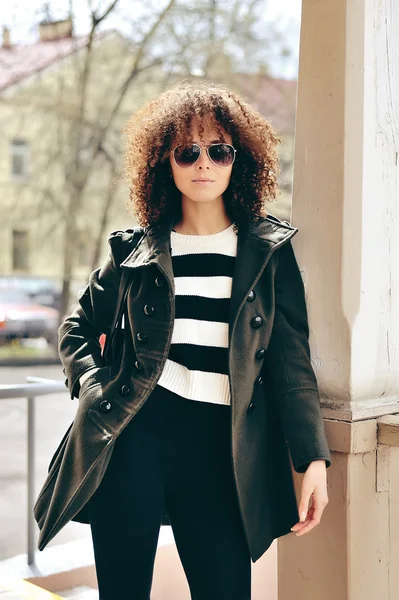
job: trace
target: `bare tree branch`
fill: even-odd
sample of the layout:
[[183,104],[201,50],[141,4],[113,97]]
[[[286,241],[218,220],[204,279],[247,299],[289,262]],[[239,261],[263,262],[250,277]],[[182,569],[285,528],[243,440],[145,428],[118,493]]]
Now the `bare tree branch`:
[[103,15],[99,17],[95,15],[95,12],[92,12],[92,19],[94,27],[97,27],[97,25],[107,18],[108,15],[112,12],[119,0],[114,0],[109,6],[107,10],[103,13]]
[[[259,64],[267,64],[269,49],[279,43],[278,33],[258,26],[267,0],[205,0],[202,4],[196,0],[170,0],[162,9],[158,9],[158,0],[147,0],[146,5],[140,4],[140,11],[131,10],[124,20],[133,27],[129,37],[100,31],[100,27],[117,8],[119,0],[109,0],[105,9],[94,8],[92,0],[87,0],[90,27],[85,47],[78,47],[68,59],[67,70],[61,65],[55,76],[57,84],[50,93],[43,93],[38,85],[11,96],[0,96],[1,107],[7,112],[11,106],[22,114],[30,114],[34,106],[37,129],[33,135],[40,140],[42,151],[36,152],[32,166],[32,183],[36,176],[38,188],[48,186],[51,193],[47,194],[37,191],[38,217],[52,206],[58,217],[57,223],[64,227],[63,302],[61,312],[61,320],[68,306],[70,282],[76,261],[75,248],[90,197],[89,183],[93,181],[93,174],[99,172],[102,178],[99,186],[102,210],[96,212],[97,221],[91,223],[90,230],[96,231],[92,267],[97,266],[102,239],[116,194],[113,179],[121,161],[120,136],[121,122],[128,117],[126,100],[132,92],[133,111],[137,106],[135,86],[143,85],[143,89],[159,92],[183,75],[204,75],[225,83],[235,82],[243,87],[247,96],[260,93],[265,80],[265,75],[257,79],[255,73]],[[245,73],[241,82],[235,72],[240,70],[243,64]],[[46,153],[49,134],[55,139]],[[73,0],[66,0],[71,15]],[[98,56],[105,57],[106,64],[99,64]],[[115,63],[114,47],[117,53],[119,63]],[[52,172],[57,172],[57,178],[52,179]]]

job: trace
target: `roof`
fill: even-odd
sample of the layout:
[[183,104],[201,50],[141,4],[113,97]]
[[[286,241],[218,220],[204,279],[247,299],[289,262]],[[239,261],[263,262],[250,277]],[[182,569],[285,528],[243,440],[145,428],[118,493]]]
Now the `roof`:
[[[0,47],[0,92],[25,79],[51,66],[60,60],[78,51],[87,44],[88,36],[84,35],[26,45],[15,45],[10,48]],[[297,82],[293,80],[278,79],[262,73],[253,74],[241,73],[232,73],[232,81],[238,90],[267,118],[273,121],[273,125],[279,132],[294,131],[295,119],[296,95]],[[96,35],[97,39],[111,33],[115,34],[115,30],[108,30]]]
[[[27,45],[17,44],[7,48],[0,47],[0,92],[16,83],[20,82],[27,77],[35,74],[52,65],[58,61],[76,52],[85,46],[88,40],[88,35],[71,37],[50,41],[39,42]],[[102,37],[107,31],[95,37]]]
[[297,81],[275,78],[265,74],[256,74],[234,73],[233,80],[235,84],[248,99],[262,114],[266,119],[270,119],[273,123],[273,127],[282,132],[293,132],[295,124]]

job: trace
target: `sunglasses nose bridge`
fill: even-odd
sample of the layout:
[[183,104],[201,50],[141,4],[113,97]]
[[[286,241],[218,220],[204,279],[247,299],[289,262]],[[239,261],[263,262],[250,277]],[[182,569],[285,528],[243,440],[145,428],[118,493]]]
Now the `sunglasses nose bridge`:
[[200,146],[200,154],[195,163],[193,164],[197,167],[202,165],[206,166],[207,164],[212,165],[212,161],[210,158],[208,151],[208,147],[206,147]]

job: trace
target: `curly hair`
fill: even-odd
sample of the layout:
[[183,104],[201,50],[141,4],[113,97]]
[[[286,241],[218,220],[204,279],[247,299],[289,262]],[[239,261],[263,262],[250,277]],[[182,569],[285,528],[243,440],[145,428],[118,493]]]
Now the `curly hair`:
[[169,158],[172,142],[176,145],[187,142],[192,118],[197,116],[202,141],[201,119],[208,118],[222,139],[224,130],[231,135],[237,153],[228,186],[223,195],[226,212],[237,227],[247,226],[250,221],[266,216],[265,202],[275,200],[278,189],[276,178],[280,170],[275,147],[281,141],[270,123],[245,99],[225,86],[205,80],[194,81],[185,79],[157,96],[145,104],[131,116],[123,130],[126,142],[124,175],[130,191],[126,204],[128,212],[133,211],[140,225],[144,227],[159,224],[173,212],[178,220],[181,216],[181,193],[174,184]]

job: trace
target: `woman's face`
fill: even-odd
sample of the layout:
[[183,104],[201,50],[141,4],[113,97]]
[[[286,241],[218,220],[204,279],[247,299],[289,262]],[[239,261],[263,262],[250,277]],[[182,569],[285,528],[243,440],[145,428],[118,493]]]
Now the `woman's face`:
[[[170,162],[174,180],[176,186],[182,194],[182,199],[198,203],[207,203],[216,201],[222,199],[222,195],[228,186],[230,179],[233,166],[225,167],[219,167],[212,162],[207,155],[206,148],[203,147],[200,157],[194,165],[182,168],[177,165],[173,158],[172,152],[170,155]],[[194,118],[191,125],[191,135],[188,141],[195,143],[201,146],[221,142],[232,144],[232,138],[227,132],[223,131],[223,140],[218,139],[219,134],[207,120],[202,121],[204,129],[202,134],[203,140],[200,139],[198,128],[198,120]],[[208,178],[210,181],[206,183],[200,183],[196,182],[201,178]],[[172,143],[172,150],[174,146]]]

